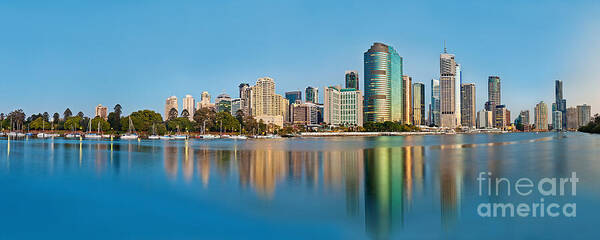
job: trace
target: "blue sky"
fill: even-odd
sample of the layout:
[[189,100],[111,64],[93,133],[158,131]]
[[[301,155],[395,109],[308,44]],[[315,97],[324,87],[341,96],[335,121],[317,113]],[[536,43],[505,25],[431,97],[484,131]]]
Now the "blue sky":
[[343,84],[344,70],[359,69],[362,87],[363,54],[375,40],[392,45],[404,58],[404,72],[413,77],[414,82],[425,82],[428,96],[430,92],[430,79],[439,76],[439,56],[445,39],[448,49],[462,66],[465,82],[475,82],[477,90],[477,110],[481,109],[487,97],[487,76],[496,74],[502,78],[502,100],[515,115],[522,109],[532,109],[538,101],[553,102],[554,79],[563,79],[568,106],[591,103],[593,113],[600,109],[597,69],[600,65],[600,18],[595,16],[600,7],[597,1],[296,1],[15,1],[0,3],[0,76],[2,88],[0,92],[0,113],[22,108],[29,114],[46,111],[62,113],[66,107],[92,115],[96,104],[112,106],[120,102],[126,113],[140,109],[151,109],[162,113],[164,100],[173,94],[181,99],[186,93],[198,98],[202,91],[208,91],[214,96],[224,92],[237,97],[237,85],[241,82],[254,83],[258,77],[269,76],[275,79],[277,93],[314,86]]

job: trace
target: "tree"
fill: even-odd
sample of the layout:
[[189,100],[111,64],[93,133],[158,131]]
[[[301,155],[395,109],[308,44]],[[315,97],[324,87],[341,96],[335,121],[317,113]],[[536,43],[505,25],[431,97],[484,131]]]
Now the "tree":
[[180,118],[177,118],[167,121],[167,129],[171,131],[186,131],[193,130],[193,125],[191,121],[187,118],[183,117],[178,117]]
[[39,117],[32,121],[29,126],[31,128],[29,129],[38,130],[49,129],[50,127],[50,123],[45,120],[44,117]]
[[114,111],[119,118],[120,118],[120,117],[122,113],[122,108],[120,104],[116,104],[114,108]]
[[48,112],[45,112],[43,113],[44,121],[48,122],[50,117]]
[[134,128],[138,131],[144,131],[148,132],[152,130],[153,124],[156,128],[157,132],[161,132],[162,127],[161,127],[163,120],[160,114],[150,110],[141,110],[131,114],[130,116],[121,118],[121,129],[126,132],[129,128],[129,117],[134,125]]
[[58,113],[54,113],[53,116],[53,122],[54,124],[58,124],[60,117],[60,116]]
[[219,129],[220,130],[221,126],[223,131],[239,131],[239,126],[240,124],[236,118],[232,116],[229,112],[219,112],[216,114],[216,118]]
[[63,116],[65,120],[65,121],[70,117],[72,116],[72,113],[70,109],[68,108],[64,111]]
[[7,117],[10,121],[10,129],[23,129],[23,125],[25,121],[26,115],[22,109],[18,109],[10,113],[9,114]]
[[196,128],[198,131],[202,131],[204,126],[206,126],[207,131],[208,130],[213,128],[215,124],[216,113],[212,109],[206,108],[202,108],[196,111],[195,112],[193,118],[196,123]]
[[82,120],[82,118],[78,116],[73,116],[75,117],[71,117],[67,118],[64,124],[64,129],[67,130],[79,130],[81,126],[80,123]]
[[188,118],[189,118],[190,115],[187,109],[184,109],[181,114],[181,117]]
[[84,113],[80,111],[81,112],[78,112],[77,116],[81,117],[82,119],[84,117]]
[[91,120],[92,121],[91,124],[92,131],[98,131],[99,126],[100,127],[100,131],[109,131],[110,129],[110,124],[105,120],[101,117],[98,116]]
[[172,107],[169,111],[167,119],[170,120],[176,119],[178,115],[178,113],[177,109],[173,108]]

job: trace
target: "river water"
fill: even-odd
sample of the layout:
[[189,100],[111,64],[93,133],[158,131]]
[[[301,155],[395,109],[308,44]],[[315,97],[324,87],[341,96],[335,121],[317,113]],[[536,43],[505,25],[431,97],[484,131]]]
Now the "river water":
[[[597,238],[596,228],[600,203],[600,136],[577,133],[515,133],[434,136],[351,137],[232,140],[227,139],[176,141],[86,141],[58,139],[0,139],[0,239],[224,239],[257,238],[296,239],[440,239],[528,239]],[[483,214],[487,203],[521,204],[557,204],[547,212],[545,208],[535,216]],[[537,189],[537,183],[544,178],[572,178],[575,173],[578,180],[575,184],[570,181],[563,184],[565,194],[547,195]],[[519,178],[529,178],[535,185],[529,195],[518,195],[513,185]],[[507,179],[496,189],[494,184],[487,185],[492,177]],[[544,190],[552,189],[549,183]]]

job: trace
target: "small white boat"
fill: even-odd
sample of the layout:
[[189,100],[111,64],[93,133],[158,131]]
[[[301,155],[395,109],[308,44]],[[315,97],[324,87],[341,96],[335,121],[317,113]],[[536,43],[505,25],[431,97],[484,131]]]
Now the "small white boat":
[[92,134],[85,134],[85,138],[88,139],[98,139],[102,138],[102,136],[98,134],[90,133]]
[[133,123],[130,116],[129,117],[129,132],[120,136],[120,139],[125,140],[135,140],[139,138],[139,137],[137,134],[133,133],[135,130]]
[[220,137],[218,135],[214,135],[209,134],[205,135],[202,135],[202,139],[215,139]]
[[235,135],[230,137],[231,139],[242,140],[248,139],[248,137],[241,135]]
[[152,135],[148,136],[148,139],[152,140],[156,140],[160,139],[160,136],[156,135]]
[[18,133],[17,132],[16,137],[24,137],[27,135],[23,133]]
[[0,136],[4,136],[5,134],[6,133],[0,132]]
[[17,135],[17,133],[15,132],[10,132],[6,135],[13,137],[16,137]]
[[69,134],[65,135],[65,138],[79,138],[82,136],[79,134]]
[[109,134],[108,134],[104,134],[100,136],[102,136],[102,138],[110,138],[114,136]]
[[187,136],[185,135],[176,135],[172,136],[172,139],[177,140],[186,140],[187,138]]
[[47,135],[48,134],[43,133],[39,133],[35,136],[38,138],[47,138],[46,134]]
[[159,139],[164,140],[168,140],[172,139],[171,136],[165,135],[161,136],[160,135]]
[[125,140],[134,140],[139,138],[140,137],[136,134],[124,134],[120,136],[120,139]]

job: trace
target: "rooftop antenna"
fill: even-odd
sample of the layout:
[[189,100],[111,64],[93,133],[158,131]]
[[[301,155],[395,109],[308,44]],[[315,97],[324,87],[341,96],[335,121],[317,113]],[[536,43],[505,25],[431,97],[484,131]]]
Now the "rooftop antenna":
[[446,40],[444,40],[443,43],[444,49],[444,53],[447,53],[446,44]]

